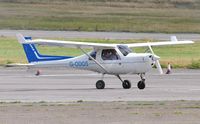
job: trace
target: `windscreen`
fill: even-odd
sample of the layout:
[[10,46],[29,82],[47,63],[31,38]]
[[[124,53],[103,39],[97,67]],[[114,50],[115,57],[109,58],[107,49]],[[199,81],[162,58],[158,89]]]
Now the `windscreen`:
[[133,51],[127,46],[125,45],[119,45],[117,46],[121,53],[125,56],[126,56]]

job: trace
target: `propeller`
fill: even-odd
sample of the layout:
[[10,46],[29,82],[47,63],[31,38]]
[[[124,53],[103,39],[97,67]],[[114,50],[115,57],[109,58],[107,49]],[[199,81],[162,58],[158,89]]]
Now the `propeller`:
[[162,69],[159,61],[160,57],[155,54],[154,53],[153,49],[152,49],[151,45],[148,45],[149,49],[151,52],[153,56],[153,61],[155,61],[156,67],[161,75],[162,73],[163,75],[163,70]]

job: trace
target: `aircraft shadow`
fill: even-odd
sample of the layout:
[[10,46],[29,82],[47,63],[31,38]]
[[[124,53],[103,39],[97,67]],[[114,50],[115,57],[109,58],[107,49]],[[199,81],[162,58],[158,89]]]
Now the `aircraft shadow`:
[[6,90],[0,90],[0,92],[25,92],[40,91],[100,91],[115,90],[125,90],[122,88],[107,88],[103,89],[99,90],[101,89],[91,88],[67,88],[63,89],[20,89]]

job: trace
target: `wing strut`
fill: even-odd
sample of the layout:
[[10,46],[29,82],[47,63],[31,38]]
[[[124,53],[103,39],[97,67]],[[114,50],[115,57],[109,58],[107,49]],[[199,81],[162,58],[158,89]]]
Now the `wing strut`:
[[105,71],[102,73],[109,73],[104,67],[103,65],[102,65],[91,56],[80,47],[77,47],[86,55],[93,61],[100,67]]

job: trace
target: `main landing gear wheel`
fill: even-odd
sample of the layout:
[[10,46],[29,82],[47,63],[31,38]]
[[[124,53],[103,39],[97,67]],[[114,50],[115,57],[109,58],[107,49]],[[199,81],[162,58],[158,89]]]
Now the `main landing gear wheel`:
[[145,88],[145,76],[144,78],[145,74],[146,73],[141,73],[140,76],[141,80],[138,82],[137,87],[141,90]]
[[123,88],[126,89],[130,89],[131,87],[131,82],[128,80],[124,80],[122,84]]
[[105,85],[105,82],[102,80],[98,80],[96,83],[96,88],[99,89],[104,89]]
[[143,89],[145,88],[145,81],[142,80],[138,82],[137,87],[142,90]]
[[123,81],[121,77],[118,75],[116,75],[122,83],[123,88],[126,89],[130,89],[131,87],[131,82],[129,80],[125,80]]

